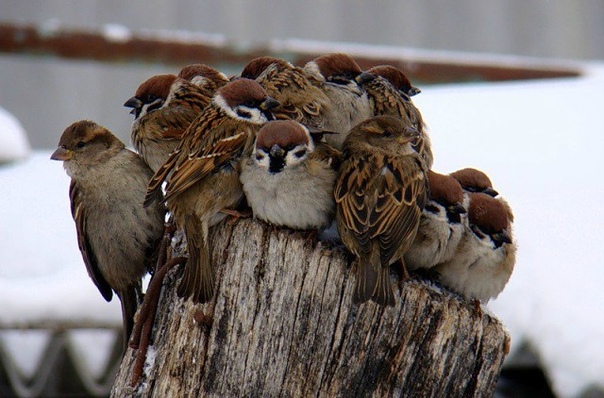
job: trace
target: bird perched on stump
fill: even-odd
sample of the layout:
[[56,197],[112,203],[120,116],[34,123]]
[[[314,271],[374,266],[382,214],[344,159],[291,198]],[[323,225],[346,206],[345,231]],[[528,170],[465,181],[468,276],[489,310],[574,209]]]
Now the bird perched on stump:
[[214,292],[214,272],[210,262],[208,243],[209,228],[225,218],[228,212],[232,212],[244,196],[239,176],[239,161],[251,152],[256,134],[262,125],[273,118],[270,110],[278,105],[259,84],[250,79],[240,78],[218,89],[211,103],[185,133],[179,145],[155,174],[149,183],[145,204],[149,204],[161,194],[162,184],[166,182],[164,199],[178,226],[184,229],[187,240],[189,256],[183,277],[178,287],[178,294],[182,297],[191,297],[194,302],[204,303],[210,300]]
[[63,161],[64,167],[71,180],[69,193],[73,218],[76,225],[78,244],[89,275],[105,300],[110,301],[115,291],[121,302],[124,330],[124,344],[128,341],[137,307],[141,299],[141,279],[147,271],[152,269],[157,258],[157,246],[163,235],[165,210],[157,200],[144,209],[143,202],[146,192],[147,182],[154,173],[137,154],[127,149],[121,141],[105,128],[91,121],[81,120],[67,127],[60,139],[58,149],[52,154],[51,159]]
[[425,164],[413,146],[419,138],[419,132],[405,123],[402,119],[389,116],[377,116],[364,121],[351,130],[343,146],[343,159],[334,190],[337,226],[342,242],[356,257],[356,285],[353,298],[357,302],[372,300],[382,305],[394,305],[394,295],[390,284],[389,269],[391,264],[400,259],[404,270],[403,256],[409,248],[415,237],[428,193],[426,170]]

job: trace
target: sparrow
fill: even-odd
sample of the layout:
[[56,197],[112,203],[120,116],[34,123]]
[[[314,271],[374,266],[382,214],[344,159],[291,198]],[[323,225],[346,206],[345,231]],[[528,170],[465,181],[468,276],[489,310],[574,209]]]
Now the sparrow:
[[512,234],[513,213],[507,202],[494,198],[486,193],[469,193],[468,223],[454,257],[448,261],[441,263],[435,267],[441,283],[468,299],[478,300],[484,303],[498,296],[508,282],[515,264],[516,246]]
[[379,65],[371,68],[366,71],[366,72],[386,78],[403,96],[412,97],[422,92],[419,88],[413,86],[407,76],[399,69],[391,65]]
[[429,196],[422,213],[417,234],[409,249],[404,256],[405,263],[410,270],[425,269],[430,269],[442,262],[450,260],[455,253],[463,234],[467,211],[462,204],[464,200],[464,193],[460,184],[453,177],[430,170],[427,174],[429,185]]
[[[400,84],[406,84],[410,87],[409,81],[405,74],[400,70],[391,66],[378,66],[360,74],[355,79],[362,89],[366,92],[369,99],[370,107],[373,116],[384,115],[389,115],[405,119],[405,121],[420,132],[421,139],[418,142],[416,149],[425,161],[429,170],[432,166],[433,162],[433,155],[431,147],[431,141],[426,129],[422,116],[419,110],[413,103],[407,93],[399,89]],[[405,89],[408,91],[412,89]]]
[[205,64],[191,64],[182,68],[179,72],[177,76],[189,81],[212,94],[219,88],[229,82],[229,78],[221,72]]
[[256,133],[262,125],[273,118],[270,110],[278,105],[259,84],[250,79],[240,78],[218,89],[209,105],[198,118],[188,128],[179,144],[149,182],[145,206],[161,195],[162,183],[166,182],[164,199],[178,226],[184,230],[188,245],[189,256],[184,275],[178,287],[179,297],[191,297],[194,302],[202,303],[210,300],[214,292],[214,273],[210,263],[208,247],[208,228],[224,219],[229,211],[237,206],[244,195],[239,176],[239,161],[251,152]]
[[334,189],[337,226],[342,242],[356,258],[356,284],[353,298],[356,303],[372,300],[381,305],[394,305],[394,295],[390,285],[389,266],[396,261],[400,261],[406,273],[403,257],[414,240],[428,195],[428,185],[425,164],[412,146],[419,137],[419,131],[405,124],[403,119],[387,116],[377,116],[362,122],[352,129],[343,145],[343,158]]
[[252,154],[242,162],[241,180],[247,201],[251,208],[255,217],[275,225],[298,229],[320,229],[328,227],[332,221],[335,210],[333,191],[340,153],[323,142],[314,144],[309,131],[305,126],[292,120],[269,121],[258,132]]
[[296,67],[285,60],[273,57],[263,56],[250,61],[241,72],[241,76],[255,80],[266,90],[269,95],[280,102],[280,106],[273,110],[276,119],[289,119],[297,121],[303,124],[313,133],[319,133],[325,130],[323,121],[326,113],[330,112],[330,100],[323,90],[316,85],[302,68]]
[[211,99],[211,93],[182,78],[172,74],[164,74],[151,77],[140,85],[136,91],[135,95],[124,103],[125,107],[133,108],[131,112],[135,117],[131,131],[131,139],[133,146],[153,171],[157,170],[164,162],[177,145],[186,129],[209,103]]
[[489,177],[482,171],[472,168],[464,168],[451,173],[450,175],[457,180],[465,191],[470,192],[481,192],[494,197],[498,196],[498,192],[493,187],[493,185]]
[[125,144],[105,128],[91,121],[83,120],[74,123],[65,129],[60,139],[57,150],[51,155],[51,159],[63,161],[66,172],[71,178],[69,192],[72,215],[76,225],[78,245],[89,275],[105,300],[110,302],[115,291],[121,302],[124,330],[124,344],[128,341],[133,325],[134,316],[141,299],[141,279],[156,262],[158,244],[164,232],[165,209],[157,201],[146,208],[142,207],[147,185],[153,172],[137,154],[125,148]]
[[336,133],[325,136],[325,140],[336,149],[340,149],[348,133],[354,126],[372,116],[368,96],[354,80],[362,71],[354,59],[347,54],[339,53],[331,53],[316,58],[308,62],[303,68],[306,72],[324,92],[330,100],[330,107],[323,119],[324,130]]

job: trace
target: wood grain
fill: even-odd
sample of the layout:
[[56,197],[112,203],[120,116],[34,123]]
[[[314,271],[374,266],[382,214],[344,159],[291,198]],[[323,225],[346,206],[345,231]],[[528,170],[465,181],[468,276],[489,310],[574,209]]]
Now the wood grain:
[[320,243],[316,244],[303,233],[275,228],[254,220],[240,220],[234,225],[226,223],[212,230],[212,257],[219,277],[215,300],[201,306],[177,298],[175,285],[183,269],[179,267],[168,274],[162,295],[146,369],[141,382],[135,389],[128,386],[135,352],[130,348],[126,353],[111,396],[178,397],[219,396],[274,397],[338,396],[345,397],[413,396],[418,397],[492,397],[501,367],[509,346],[509,337],[499,321],[459,297],[423,280],[413,279],[403,282],[396,307],[384,308],[371,303],[356,305],[351,302],[354,279],[346,253],[341,249],[331,249]]

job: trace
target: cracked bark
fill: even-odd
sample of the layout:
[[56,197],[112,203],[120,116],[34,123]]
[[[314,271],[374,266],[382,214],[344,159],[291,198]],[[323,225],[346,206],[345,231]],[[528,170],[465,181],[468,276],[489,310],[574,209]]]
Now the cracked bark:
[[[152,346],[141,382],[134,388],[130,387],[130,377],[136,350],[130,349],[126,352],[112,392],[113,397],[135,396],[158,397],[241,396],[252,397],[351,396],[492,397],[501,367],[509,346],[509,337],[499,321],[456,296],[422,280],[410,279],[404,283],[396,307],[384,308],[371,303],[356,305],[350,301],[355,280],[343,250],[312,243],[303,234],[272,227],[254,220],[241,220],[234,225],[222,224],[212,231],[212,256],[217,272],[217,294],[212,302],[202,305],[194,305],[177,297],[175,287],[182,268],[178,267],[169,273],[165,283],[152,337]],[[206,315],[212,318],[211,325],[205,322]]]

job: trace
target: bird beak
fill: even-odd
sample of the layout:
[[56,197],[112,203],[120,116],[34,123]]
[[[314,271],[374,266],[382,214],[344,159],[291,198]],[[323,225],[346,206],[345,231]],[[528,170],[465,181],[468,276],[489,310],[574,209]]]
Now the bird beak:
[[72,157],[74,152],[70,150],[63,147],[59,147],[51,156],[50,159],[53,160],[69,161]]
[[498,191],[495,190],[495,189],[488,187],[490,188],[487,188],[482,192],[490,196],[495,197],[498,195]]
[[263,111],[268,111],[277,107],[280,105],[280,102],[273,98],[269,97],[268,97],[260,104],[259,109]]
[[417,129],[410,127],[406,127],[405,130],[404,135],[405,139],[404,142],[414,142],[414,146],[418,144],[420,139],[421,139],[421,135],[419,131]]
[[448,207],[448,211],[455,214],[463,214],[467,213],[467,211],[463,205],[459,203],[455,203],[455,204]]
[[372,81],[376,78],[376,75],[366,72],[361,72],[355,79],[357,83],[357,84],[362,85]]
[[143,105],[142,101],[141,101],[135,97],[132,97],[125,102],[123,106],[131,108],[133,108],[130,114],[134,114],[137,118]]
[[512,240],[509,234],[506,230],[503,230],[502,232],[494,234],[493,235],[494,240],[504,243],[512,243]]
[[419,88],[416,87],[412,87],[408,90],[407,95],[410,96],[410,97],[418,94],[422,92],[421,91]]
[[278,145],[276,144],[271,147],[270,152],[269,152],[272,157],[282,157],[285,155],[285,151]]

